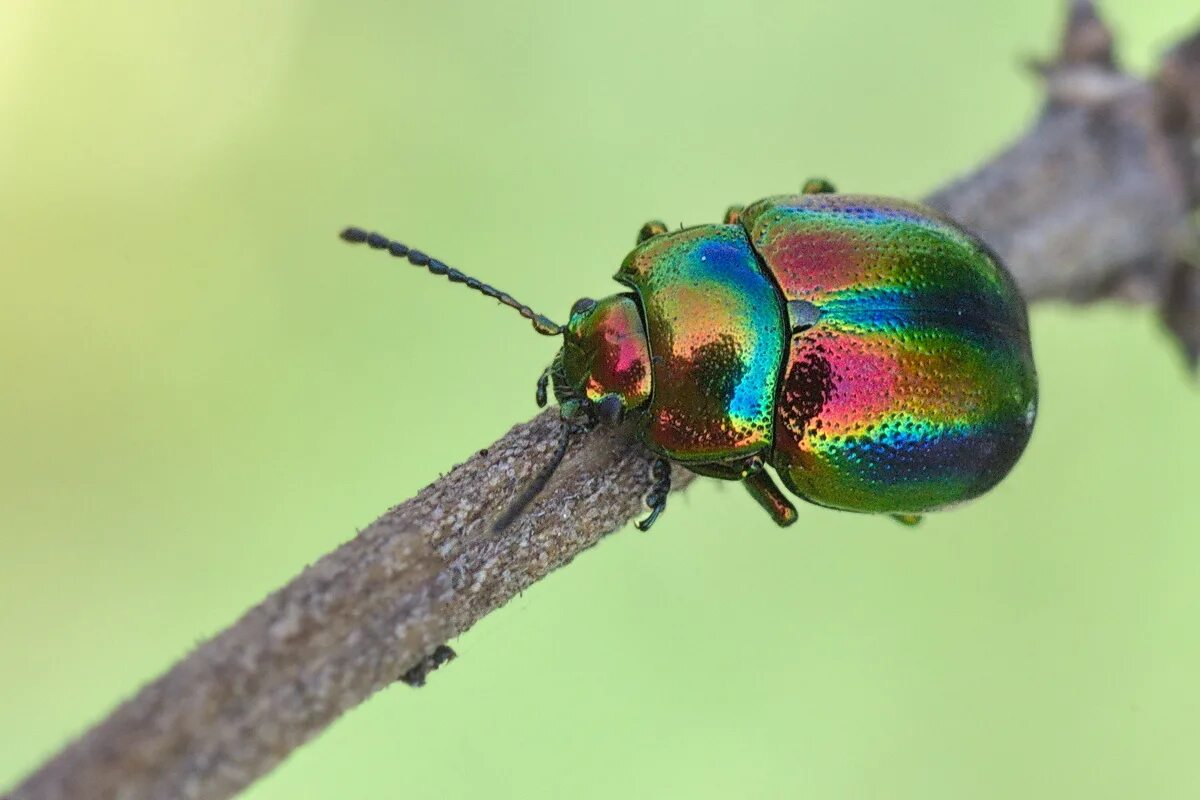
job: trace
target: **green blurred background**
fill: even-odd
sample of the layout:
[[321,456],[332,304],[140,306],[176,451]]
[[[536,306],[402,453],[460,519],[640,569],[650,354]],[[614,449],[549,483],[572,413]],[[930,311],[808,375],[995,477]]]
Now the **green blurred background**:
[[[867,2],[375,3],[210,0],[204,4],[13,2],[0,7],[0,375],[0,787],[13,782],[152,676],[375,516],[532,413],[532,384],[554,349],[509,310],[335,239],[344,223],[371,225],[489,280],[556,318],[580,295],[600,295],[645,219],[694,223],[822,173],[845,189],[916,197],[977,163],[1020,131],[1037,109],[1039,90],[1017,65],[1054,47],[1063,9],[1044,0]],[[247,793],[250,798],[561,797],[1193,798],[1200,792],[1200,508],[1200,396],[1148,311],[1038,307],[1032,318],[1044,402],[1032,445],[1012,476],[987,498],[910,530],[883,520],[805,507],[796,527],[777,530],[739,488],[707,481],[677,498],[651,535],[622,531],[455,642],[461,657],[420,692],[398,685],[349,714]],[[1166,45],[1197,23],[1194,0],[1107,4],[1125,62],[1144,72]]]

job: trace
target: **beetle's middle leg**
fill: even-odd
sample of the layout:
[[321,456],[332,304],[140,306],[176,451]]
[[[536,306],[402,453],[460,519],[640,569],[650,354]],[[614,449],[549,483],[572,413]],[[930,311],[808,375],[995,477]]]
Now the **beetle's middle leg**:
[[823,178],[809,178],[803,185],[801,191],[804,194],[835,193],[836,189],[831,182]]
[[653,461],[651,469],[654,482],[645,499],[646,504],[651,510],[650,515],[644,519],[635,523],[636,527],[643,532],[649,530],[664,509],[671,486],[671,468],[669,462],[662,458],[657,458]]
[[667,227],[665,223],[660,220],[651,220],[643,225],[639,230],[637,237],[637,244],[641,244],[649,239],[667,232]]
[[795,507],[764,469],[759,469],[746,475],[742,481],[750,494],[780,527],[786,527],[794,523],[799,518]]

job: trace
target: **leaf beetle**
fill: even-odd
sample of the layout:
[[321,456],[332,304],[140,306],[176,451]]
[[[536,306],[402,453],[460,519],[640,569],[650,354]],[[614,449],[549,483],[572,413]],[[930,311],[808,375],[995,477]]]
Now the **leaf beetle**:
[[1011,470],[1029,440],[1036,414],[1037,383],[1025,306],[1012,276],[984,243],[950,219],[920,204],[880,197],[837,193],[827,181],[814,178],[796,195],[777,196],[728,210],[722,222],[669,231],[660,221],[645,224],[614,278],[628,290],[602,299],[576,301],[564,326],[555,323],[504,293],[405,245],[359,228],[344,229],[342,239],[389,252],[513,307],[544,335],[563,337],[562,347],[537,383],[537,403],[544,407],[551,388],[562,412],[563,436],[552,464],[496,523],[502,529],[542,489],[574,434],[635,417],[641,438],[654,454],[648,516],[636,525],[646,531],[664,509],[670,486],[670,461],[705,476],[740,481],[779,526],[795,522],[797,510],[765,469],[770,465],[792,494],[814,504],[849,511],[885,514],[912,525],[922,514],[972,499],[992,488]]

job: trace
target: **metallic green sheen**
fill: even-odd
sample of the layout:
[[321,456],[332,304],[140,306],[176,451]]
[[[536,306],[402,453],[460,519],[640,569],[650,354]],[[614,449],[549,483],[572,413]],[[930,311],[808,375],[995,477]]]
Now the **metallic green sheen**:
[[667,457],[682,462],[717,462],[742,458],[767,449],[772,443],[776,390],[787,340],[786,314],[779,291],[758,260],[741,225],[704,225],[651,237],[628,255],[615,278],[635,290],[645,319],[651,358],[652,393],[643,423],[646,442]]

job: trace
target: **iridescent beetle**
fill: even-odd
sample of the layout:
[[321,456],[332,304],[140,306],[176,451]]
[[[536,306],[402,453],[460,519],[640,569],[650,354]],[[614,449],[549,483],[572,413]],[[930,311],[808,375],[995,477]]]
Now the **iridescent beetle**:
[[652,513],[637,526],[647,530],[666,506],[672,461],[703,475],[740,482],[781,527],[796,521],[796,509],[764,469],[769,463],[792,493],[817,505],[852,511],[889,514],[911,525],[922,513],[972,499],[994,486],[1010,471],[1029,440],[1036,412],[1037,388],[1025,307],[1016,285],[995,254],[952,220],[918,204],[878,197],[836,194],[826,180],[811,180],[800,195],[772,197],[726,213],[724,222],[668,231],[661,222],[646,223],[614,278],[632,291],[574,303],[566,326],[557,325],[507,295],[404,245],[352,227],[341,238],[390,252],[514,307],[542,334],[563,337],[563,346],[538,382],[537,404],[545,406],[549,383],[561,408],[565,434],[553,463],[496,524],[503,528],[541,489],[567,448],[570,434],[636,416],[641,438],[657,456],[651,468],[655,483],[645,500]]

